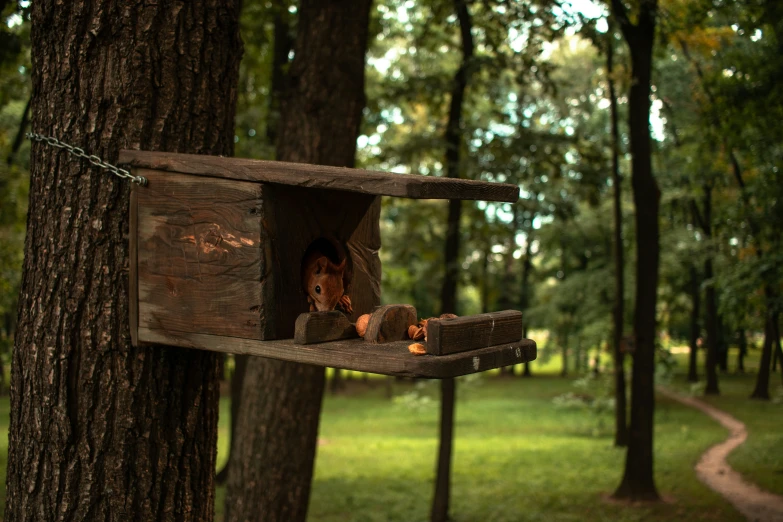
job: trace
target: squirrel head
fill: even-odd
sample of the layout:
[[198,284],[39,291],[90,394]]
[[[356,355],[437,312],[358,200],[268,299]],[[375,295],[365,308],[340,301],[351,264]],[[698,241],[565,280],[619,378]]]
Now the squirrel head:
[[346,258],[339,264],[335,264],[324,255],[316,259],[314,269],[307,282],[307,290],[308,294],[312,299],[318,311],[329,311],[334,310],[338,302],[344,293],[343,277],[346,267]]

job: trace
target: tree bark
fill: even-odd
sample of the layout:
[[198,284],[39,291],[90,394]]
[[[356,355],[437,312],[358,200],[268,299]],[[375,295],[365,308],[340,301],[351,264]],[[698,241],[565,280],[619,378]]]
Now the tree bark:
[[[214,487],[218,410],[218,355],[197,350],[131,347],[128,320],[128,213],[129,183],[43,144],[35,144],[32,149],[30,199],[17,333],[12,366],[6,521],[67,520],[143,520],[212,521],[214,513]],[[32,3],[32,128],[39,133],[54,135],[115,164],[120,148],[232,155],[238,69],[241,51],[238,0],[201,0],[183,4],[130,1],[43,0]]]
[[[324,387],[324,368],[262,358],[251,358],[247,364],[236,434],[237,442],[232,453],[226,496],[226,522],[252,520],[297,522],[306,519],[317,441],[319,417]],[[341,0],[335,1],[303,0],[299,8],[298,32],[295,44],[295,57],[290,67],[282,103],[277,150],[278,160],[327,165],[352,167],[355,162],[355,148],[365,102],[364,73],[371,0]]]
[[692,310],[691,317],[689,347],[690,347],[689,360],[688,381],[693,383],[698,382],[698,372],[697,368],[698,364],[698,341],[700,337],[700,313],[701,292],[699,279],[697,270],[694,266],[690,268],[691,284]]
[[622,350],[622,342],[624,327],[624,250],[622,236],[622,226],[621,179],[619,167],[619,129],[617,99],[613,75],[614,39],[614,28],[611,24],[607,34],[607,75],[609,91],[611,115],[612,165],[614,232],[615,298],[613,313],[613,343],[615,402],[615,435],[614,444],[618,447],[626,447],[628,438],[627,431],[627,408],[624,363],[624,354]]
[[619,22],[631,53],[632,79],[629,100],[629,125],[633,160],[632,181],[635,209],[637,258],[636,269],[636,291],[634,321],[635,348],[632,373],[631,412],[628,447],[623,478],[613,497],[637,500],[660,500],[653,478],[653,438],[655,398],[654,393],[654,352],[655,348],[657,287],[659,272],[659,225],[658,218],[660,194],[652,169],[649,127],[651,74],[657,10],[657,0],[640,0],[636,24],[631,23],[622,0],[612,0],[613,14]]
[[[705,395],[719,395],[719,391],[717,371],[718,357],[717,303],[714,282],[713,261],[711,255],[705,260],[704,271],[704,276],[707,282],[707,286],[705,290],[706,312],[705,324],[706,336],[706,369],[707,381],[705,391]],[[702,228],[707,241],[711,241],[712,236],[711,215],[711,199],[712,185],[704,184],[704,207]]]

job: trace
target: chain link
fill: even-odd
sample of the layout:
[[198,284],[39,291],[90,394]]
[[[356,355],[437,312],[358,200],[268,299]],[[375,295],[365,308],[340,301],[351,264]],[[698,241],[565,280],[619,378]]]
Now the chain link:
[[94,155],[89,155],[81,148],[72,146],[53,137],[45,136],[35,133],[26,133],[26,137],[31,140],[39,142],[43,142],[53,147],[66,150],[73,156],[84,159],[93,165],[107,170],[120,178],[128,179],[133,183],[143,186],[147,186],[147,179],[141,176],[136,176],[132,174],[127,170],[118,167],[105,162],[99,157]]

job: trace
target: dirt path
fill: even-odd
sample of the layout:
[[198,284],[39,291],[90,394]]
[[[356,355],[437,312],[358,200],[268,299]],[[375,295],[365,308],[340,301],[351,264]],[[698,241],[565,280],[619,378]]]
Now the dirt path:
[[730,432],[728,439],[708,449],[702,456],[695,468],[700,480],[727,499],[731,504],[751,522],[783,522],[783,497],[768,492],[747,481],[737,472],[732,469],[725,460],[729,453],[742,444],[747,439],[747,431],[745,425],[730,415],[695,398],[680,395],[659,386],[658,393],[686,405],[700,410],[716,420]]

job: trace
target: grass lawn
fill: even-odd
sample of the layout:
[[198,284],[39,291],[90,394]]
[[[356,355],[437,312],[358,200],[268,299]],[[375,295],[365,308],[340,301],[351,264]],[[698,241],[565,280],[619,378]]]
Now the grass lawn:
[[[573,379],[539,374],[531,379],[486,376],[458,380],[452,491],[452,515],[455,521],[671,521],[743,521],[731,506],[697,480],[692,468],[704,450],[727,436],[725,430],[705,415],[660,397],[656,413],[656,481],[666,503],[630,506],[605,500],[620,482],[625,452],[612,446],[612,414],[574,405],[555,406],[552,399],[575,389]],[[438,383],[394,383],[395,400],[386,399],[383,378],[372,378],[369,383],[351,382],[347,393],[325,397],[314,483],[309,513],[311,521],[428,521],[437,447]],[[783,405],[745,400],[753,385],[753,376],[722,376],[721,386],[725,396],[707,399],[746,422],[751,433],[748,442],[731,456],[731,465],[770,491],[783,492],[783,445],[780,433]],[[0,471],[5,475],[9,404],[7,397],[0,400]],[[229,401],[221,399],[218,466],[222,466],[227,454]],[[681,375],[675,375],[671,386],[685,392],[691,389]],[[224,489],[217,489],[217,519],[221,519]],[[560,370],[553,357],[543,367]],[[4,503],[4,480],[0,496]]]

